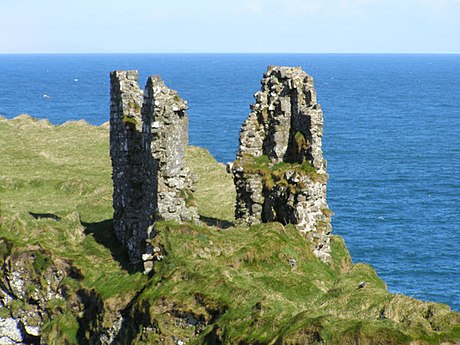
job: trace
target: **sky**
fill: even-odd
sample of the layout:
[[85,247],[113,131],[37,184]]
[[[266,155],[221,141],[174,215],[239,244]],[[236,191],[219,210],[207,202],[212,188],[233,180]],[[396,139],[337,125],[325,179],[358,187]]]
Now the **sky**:
[[218,0],[58,0],[0,0],[0,53],[160,53],[164,52],[185,53],[417,53],[460,53],[460,0]]

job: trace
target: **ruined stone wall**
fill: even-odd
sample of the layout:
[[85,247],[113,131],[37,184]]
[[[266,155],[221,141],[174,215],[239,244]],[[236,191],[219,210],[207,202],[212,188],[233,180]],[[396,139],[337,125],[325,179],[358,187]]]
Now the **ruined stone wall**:
[[185,149],[188,144],[188,117],[186,111],[188,109],[187,102],[180,98],[177,92],[168,88],[158,76],[151,76],[148,80],[145,92],[145,113],[143,114],[144,132],[147,138],[151,138],[151,150],[152,156],[158,166],[157,182],[158,190],[157,197],[158,213],[161,218],[166,220],[185,221],[198,220],[197,209],[190,202],[192,198],[193,188],[190,171],[185,165]]
[[[323,121],[322,111],[316,100],[313,79],[299,68],[271,66],[263,76],[261,91],[255,94],[255,104],[251,105],[251,113],[243,125],[240,134],[240,147],[232,170],[237,193],[235,216],[240,225],[250,225],[262,222],[278,221],[284,224],[293,224],[311,240],[315,254],[326,262],[329,258],[330,214],[326,200],[326,163],[323,158],[321,146]],[[147,271],[151,269],[157,250],[148,245],[155,235],[154,222],[160,219],[179,221],[190,221],[198,219],[197,209],[191,205],[193,187],[189,171],[184,164],[188,122],[186,111],[187,103],[179,97],[176,91],[169,89],[158,76],[149,77],[144,93],[138,88],[136,71],[116,71],[111,73],[111,154],[113,166],[114,196],[114,233],[128,249],[132,262],[143,260]]]
[[154,224],[158,219],[183,221],[198,220],[197,209],[186,202],[191,198],[193,190],[189,172],[184,163],[185,149],[188,143],[187,136],[188,119],[186,112],[187,106],[185,101],[180,98],[176,91],[169,89],[158,76],[149,77],[144,93],[137,84],[138,75],[137,71],[113,71],[111,77],[110,155],[112,160],[114,191],[113,196],[114,218],[114,231],[117,237],[128,250],[131,262],[136,263],[143,261],[146,272],[151,269],[158,250],[149,245],[149,240],[155,236]]
[[316,102],[316,94],[313,84],[313,78],[299,68],[270,66],[261,81],[262,87],[254,96],[256,103],[251,105],[251,112],[241,128],[239,150],[233,168],[234,180],[237,192],[235,216],[239,225],[250,225],[262,222],[278,221],[284,224],[293,224],[312,241],[314,253],[324,261],[328,261],[330,256],[330,212],[326,200],[326,186],[327,180],[326,163],[322,155],[322,140],[323,116],[320,106]]
[[147,237],[146,229],[153,224],[154,196],[151,183],[146,189],[145,182],[145,172],[147,167],[145,163],[146,154],[143,143],[141,111],[143,100],[143,93],[137,82],[137,71],[116,71],[111,73],[111,102],[110,133],[110,154],[112,159],[114,190],[113,196],[114,218],[114,230],[117,237],[128,250],[131,261],[138,261],[145,249],[143,243]]

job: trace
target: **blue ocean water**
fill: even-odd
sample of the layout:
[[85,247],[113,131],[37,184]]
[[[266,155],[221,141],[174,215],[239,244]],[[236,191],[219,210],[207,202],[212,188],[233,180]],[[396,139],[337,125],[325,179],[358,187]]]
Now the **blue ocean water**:
[[314,76],[319,100],[325,115],[324,150],[330,176],[328,195],[330,207],[335,213],[333,220],[334,232],[343,236],[355,262],[365,262],[373,265],[388,285],[390,291],[407,294],[421,299],[443,302],[460,311],[460,104],[460,55],[372,55],[180,54],[121,54],[117,55],[0,55],[0,114],[9,118],[25,113],[59,124],[69,120],[84,119],[93,124],[101,124],[109,119],[109,71],[116,69],[139,69],[141,88],[149,74],[160,74],[168,85],[176,90],[189,102],[190,143],[207,148],[220,162],[233,161],[236,152],[240,125],[248,114],[252,95],[260,86],[259,82],[268,65],[302,66],[308,73]]

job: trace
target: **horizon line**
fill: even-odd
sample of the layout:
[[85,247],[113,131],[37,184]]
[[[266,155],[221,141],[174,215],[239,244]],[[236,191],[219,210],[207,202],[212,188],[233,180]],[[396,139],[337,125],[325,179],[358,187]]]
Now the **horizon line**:
[[116,55],[135,55],[133,54],[156,55],[166,54],[173,55],[240,55],[460,55],[460,52],[173,52],[175,51],[170,52],[164,51],[166,52],[0,52],[0,55]]

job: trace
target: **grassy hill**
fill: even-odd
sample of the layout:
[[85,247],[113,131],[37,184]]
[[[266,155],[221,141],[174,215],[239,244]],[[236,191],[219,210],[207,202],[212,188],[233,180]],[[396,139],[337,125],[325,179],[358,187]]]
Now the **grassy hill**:
[[[343,240],[337,235],[332,238],[332,264],[324,264],[312,254],[306,241],[293,227],[273,223],[244,228],[232,227],[235,194],[232,179],[205,149],[188,147],[188,164],[199,177],[195,195],[202,221],[200,225],[161,222],[157,227],[159,234],[154,241],[166,254],[163,260],[157,262],[152,275],[146,276],[128,263],[126,254],[112,235],[112,189],[108,126],[94,127],[80,121],[57,126],[24,115],[12,120],[0,119],[0,266],[0,289],[8,277],[6,273],[14,261],[23,260],[23,270],[30,273],[30,294],[45,287],[50,267],[66,267],[65,276],[59,283],[65,299],[50,299],[45,306],[47,315],[41,326],[41,341],[50,344],[70,344],[101,343],[101,334],[110,334],[120,344],[421,344],[460,343],[460,316],[445,305],[418,301],[412,298],[388,293],[385,284],[369,265],[353,264]],[[26,296],[0,310],[0,318],[14,317],[16,310],[26,310],[32,304]]]

